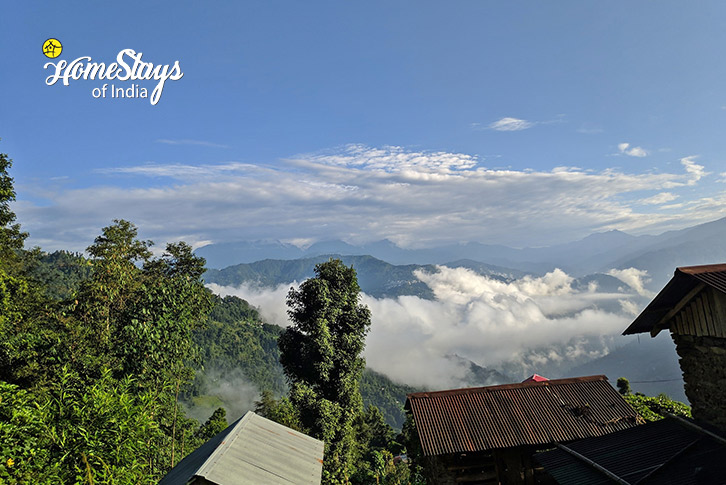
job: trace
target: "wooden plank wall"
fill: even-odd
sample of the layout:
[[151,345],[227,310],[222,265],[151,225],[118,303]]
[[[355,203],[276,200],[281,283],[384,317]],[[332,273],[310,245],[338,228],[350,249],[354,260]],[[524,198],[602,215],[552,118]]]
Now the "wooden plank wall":
[[670,330],[674,333],[682,335],[704,336],[726,338],[726,295],[707,286],[699,293],[672,318],[670,324]]

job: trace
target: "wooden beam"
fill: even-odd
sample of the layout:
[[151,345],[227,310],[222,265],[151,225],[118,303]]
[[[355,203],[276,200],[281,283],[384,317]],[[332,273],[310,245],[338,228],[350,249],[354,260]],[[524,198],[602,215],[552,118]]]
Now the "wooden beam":
[[717,336],[722,337],[726,337],[726,306],[724,303],[724,294],[713,289],[711,289],[710,294],[714,309],[717,330]]
[[665,315],[659,321],[651,330],[651,336],[654,337],[663,329],[669,327],[668,322],[695,296],[705,287],[705,283],[700,283],[688,293]]

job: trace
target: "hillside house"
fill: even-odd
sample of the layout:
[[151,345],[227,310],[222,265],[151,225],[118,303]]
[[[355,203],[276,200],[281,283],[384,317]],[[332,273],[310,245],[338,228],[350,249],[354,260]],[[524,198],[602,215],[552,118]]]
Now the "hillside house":
[[649,332],[653,338],[662,330],[668,329],[675,343],[685,384],[685,392],[690,402],[694,419],[713,425],[726,432],[726,264],[712,265],[681,267],[677,268],[672,279],[624,332],[625,335]]
[[269,485],[284,484],[317,485],[321,482],[324,446],[323,442],[262,417],[250,411],[241,418],[186,457],[160,481],[158,485]]
[[580,439],[605,435],[636,426],[640,418],[609,383],[604,375],[541,381],[530,380],[516,384],[409,394],[405,406],[412,413],[425,459],[424,466],[429,483],[443,485],[466,484],[526,484],[553,483],[533,461],[531,456],[536,452],[554,447],[556,443],[564,443]]

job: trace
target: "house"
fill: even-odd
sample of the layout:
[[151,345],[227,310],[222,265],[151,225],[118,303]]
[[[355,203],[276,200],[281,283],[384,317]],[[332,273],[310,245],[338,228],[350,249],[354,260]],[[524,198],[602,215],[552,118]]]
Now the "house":
[[442,484],[525,484],[548,483],[540,468],[531,459],[535,452],[551,448],[557,443],[564,443],[580,439],[605,435],[637,426],[640,418],[603,376],[595,376],[541,381],[531,380],[515,384],[408,394],[405,406],[412,414],[425,460],[424,466],[429,483]]
[[284,484],[319,485],[321,481],[324,446],[323,442],[269,420],[250,411],[238,420],[186,457],[160,481],[158,485],[263,485]]
[[556,480],[559,485],[609,485],[615,483],[626,485],[656,485],[723,484],[726,476],[726,439],[683,418],[672,416],[665,419],[620,431],[603,436],[586,439],[567,444],[558,444],[556,449],[534,455],[535,461],[543,465],[546,472]]
[[694,419],[710,424],[726,432],[726,264],[678,267],[672,279],[624,332],[625,335],[648,332],[654,337],[662,330],[668,329],[675,343],[685,384],[685,392],[690,402]]

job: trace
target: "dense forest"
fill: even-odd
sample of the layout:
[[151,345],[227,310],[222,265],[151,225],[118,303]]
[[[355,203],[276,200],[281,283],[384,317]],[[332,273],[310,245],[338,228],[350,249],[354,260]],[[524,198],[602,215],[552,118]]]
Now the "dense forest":
[[[214,398],[207,393],[231,375],[240,375],[255,389],[257,412],[308,433],[310,426],[287,396],[292,381],[284,375],[278,341],[283,329],[263,322],[256,310],[240,298],[215,296],[203,285],[204,263],[184,242],[169,244],[161,256],[153,257],[151,241],[139,240],[134,224],[121,219],[102,229],[84,255],[62,251],[47,253],[38,248],[25,248],[26,236],[10,207],[15,195],[8,156],[0,153],[0,328],[3,338],[0,344],[0,483],[15,484],[97,483],[132,484],[155,483],[185,456],[228,425],[225,408],[214,409],[199,421],[187,416],[196,399]],[[391,425],[402,427],[404,395],[412,389],[395,385],[378,373],[351,373],[353,404],[350,422],[346,422],[348,439],[339,476],[352,483],[406,483],[417,480],[404,462],[394,463],[393,456],[404,451],[403,442],[411,438],[410,423],[399,436]],[[334,483],[337,479],[328,473],[326,481]]]

